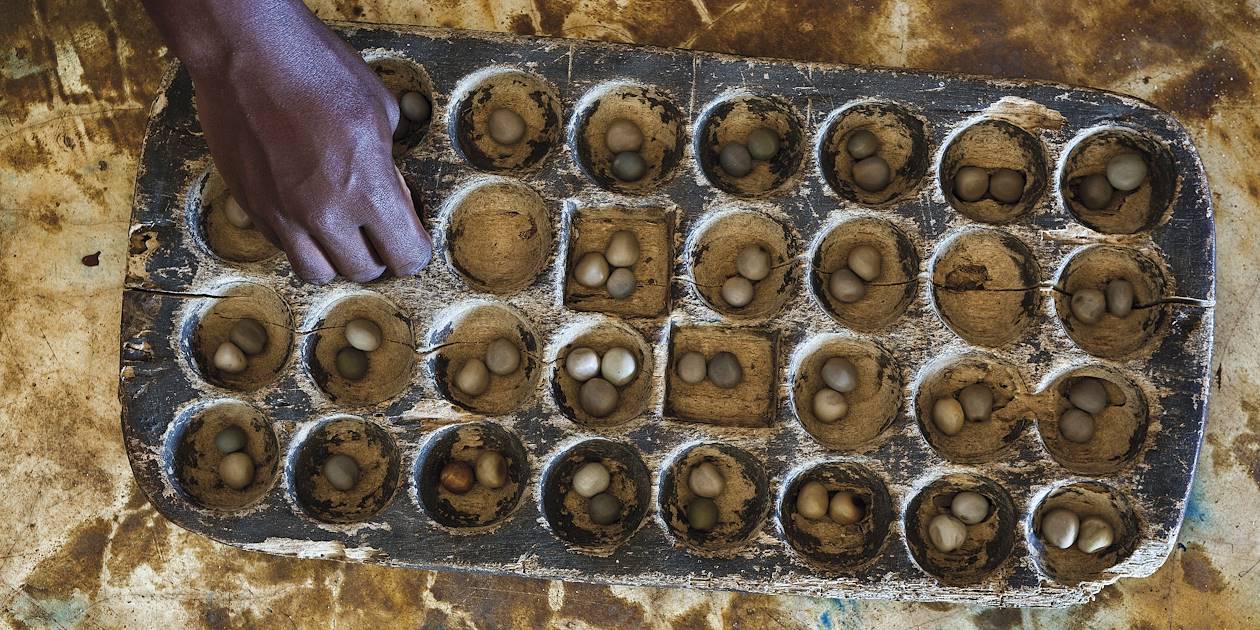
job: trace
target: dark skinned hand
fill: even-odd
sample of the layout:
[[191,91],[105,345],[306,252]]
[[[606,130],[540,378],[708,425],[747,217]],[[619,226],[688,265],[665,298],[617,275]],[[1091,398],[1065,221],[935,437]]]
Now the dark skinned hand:
[[284,250],[296,274],[308,282],[327,283],[337,274],[356,283],[372,280],[388,270],[398,276],[413,275],[425,266],[431,257],[432,242],[420,223],[406,185],[391,158],[391,136],[400,115],[396,98],[388,91],[359,55],[296,0],[143,0],[161,31],[188,69],[194,85],[198,113],[214,162],[235,198],[253,219],[255,226]]

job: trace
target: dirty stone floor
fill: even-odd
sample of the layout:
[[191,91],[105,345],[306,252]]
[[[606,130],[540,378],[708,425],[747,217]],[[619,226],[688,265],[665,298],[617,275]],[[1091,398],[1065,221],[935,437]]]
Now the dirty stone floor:
[[746,54],[1047,79],[1110,89],[1149,99],[1182,119],[1196,139],[1213,188],[1219,241],[1217,328],[1209,431],[1180,544],[1163,569],[1149,579],[1121,581],[1087,605],[1065,610],[983,609],[952,605],[830,600],[601,586],[425,572],[274,557],[228,548],[171,526],[146,503],[133,482],[121,441],[117,398],[119,313],[132,189],[145,119],[167,53],[135,0],[0,0],[0,480],[0,624],[18,627],[319,626],[331,615],[357,626],[387,622],[426,627],[847,627],[1256,627],[1260,620],[1260,548],[1254,526],[1260,503],[1260,334],[1260,234],[1260,2],[1249,0],[1109,3],[1092,0],[865,0],[844,4],[766,0],[545,0],[314,0],[323,18],[459,27],[634,42]]

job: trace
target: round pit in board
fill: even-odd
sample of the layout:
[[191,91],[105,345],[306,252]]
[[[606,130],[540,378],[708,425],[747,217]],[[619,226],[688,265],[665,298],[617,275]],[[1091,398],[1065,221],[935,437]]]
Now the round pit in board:
[[519,438],[491,421],[447,426],[434,433],[422,447],[414,472],[417,495],[426,513],[437,523],[447,528],[469,528],[486,527],[499,523],[515,510],[523,494],[530,472],[528,457]]
[[1020,524],[1012,501],[1008,493],[994,481],[979,476],[966,474],[951,474],[933,481],[916,494],[908,504],[904,518],[907,544],[916,563],[926,572],[946,584],[955,585],[973,584],[982,580],[993,571],[1010,555]]
[[291,457],[290,484],[297,503],[307,514],[321,521],[339,523],[363,521],[376,514],[390,502],[399,484],[400,459],[397,444],[387,431],[378,424],[354,416],[335,416],[320,422],[299,437]]
[[649,398],[652,378],[651,350],[641,336],[623,323],[597,316],[592,317],[562,332],[563,344],[557,351],[552,371],[552,390],[560,410],[573,420],[583,424],[602,426],[618,424],[641,414],[645,409]]
[[439,393],[448,400],[464,409],[488,415],[508,413],[525,405],[532,395],[541,373],[537,336],[532,326],[517,309],[502,303],[478,300],[455,305],[440,313],[428,339],[428,346],[438,349],[429,356],[428,367]]
[[365,61],[398,102],[399,117],[393,133],[393,155],[397,158],[419,145],[427,135],[434,113],[432,81],[423,67],[400,54],[384,51],[370,51],[364,55]]
[[1167,321],[1167,308],[1162,302],[1167,293],[1168,282],[1161,264],[1137,249],[1110,245],[1094,245],[1077,250],[1068,257],[1056,280],[1054,298],[1056,311],[1068,335],[1080,348],[1093,355],[1109,358],[1119,358],[1139,352],[1150,345],[1161,333]]
[[176,418],[167,443],[166,465],[168,474],[177,490],[197,506],[209,509],[231,511],[251,505],[268,492],[273,484],[279,464],[278,441],[270,423],[262,413],[246,403],[228,399],[220,399],[193,405]]
[[194,236],[212,254],[230,262],[243,263],[252,263],[271,259],[281,252],[254,226],[253,221],[236,198],[232,196],[217,169],[211,168],[194,183],[188,195],[188,222],[194,229]]
[[917,192],[927,171],[929,154],[924,121],[909,109],[897,103],[870,100],[851,103],[832,113],[824,123],[818,146],[819,166],[829,187],[844,200],[865,205],[881,205],[909,197]]
[[585,549],[609,549],[628,539],[640,526],[647,514],[651,500],[650,473],[636,451],[628,445],[603,439],[593,439],[580,442],[566,449],[555,457],[543,472],[540,501],[544,517],[553,533],[562,540]]
[[1058,487],[1045,496],[1035,508],[1028,529],[1034,560],[1045,573],[1066,584],[1106,577],[1109,569],[1128,558],[1139,543],[1140,524],[1130,501],[1119,491],[1097,482],[1084,481]]
[[592,89],[579,102],[569,130],[569,136],[579,165],[585,174],[605,189],[625,193],[644,193],[656,188],[672,177],[684,153],[685,123],[683,115],[671,96],[655,87],[628,83],[608,83]]
[[925,439],[943,458],[956,463],[976,463],[992,461],[1013,444],[1028,426],[1032,411],[1026,389],[1018,370],[997,358],[978,352],[944,356],[927,365],[914,395],[915,409],[919,427]]
[[944,240],[938,247],[931,260],[932,295],[937,311],[945,323],[962,338],[974,344],[986,346],[1001,346],[1022,336],[1036,317],[1040,306],[1040,269],[1033,254],[1021,240],[1003,231],[987,228],[965,228]]
[[201,376],[213,384],[233,390],[252,391],[274,382],[285,365],[292,350],[293,332],[289,309],[277,293],[263,285],[245,281],[228,281],[208,291],[218,297],[201,299],[195,304],[183,326],[181,345]]
[[1055,376],[1038,409],[1038,429],[1042,440],[1054,460],[1074,473],[1090,475],[1111,474],[1121,470],[1135,459],[1145,445],[1149,424],[1149,413],[1144,394],[1131,380],[1113,368],[1097,365],[1089,365],[1071,369]]
[[499,294],[513,293],[532,285],[547,264],[553,243],[550,221],[547,206],[541,196],[526,184],[500,177],[480,177],[456,190],[443,206],[439,238],[449,262],[469,286],[476,290]]
[[[893,423],[900,409],[903,377],[892,355],[880,345],[846,334],[823,334],[808,340],[797,352],[791,373],[791,402],[797,418],[808,432],[821,444],[828,448],[844,451],[858,451],[872,446]],[[825,402],[827,398],[843,400],[844,413],[832,418],[819,413],[820,397]]]
[[828,313],[845,326],[859,331],[872,332],[886,327],[901,317],[917,295],[919,258],[915,247],[903,231],[884,219],[863,216],[845,220],[825,229],[813,247],[809,275],[813,295]]
[[[686,448],[668,461],[661,475],[658,491],[659,509],[669,532],[683,545],[698,552],[716,552],[736,548],[747,542],[761,527],[769,507],[769,490],[763,464],[741,449],[718,443],[699,443]],[[698,495],[692,487],[693,483],[707,494],[716,495],[711,497]],[[706,468],[696,470],[705,463],[716,469],[716,474]]]
[[[315,382],[332,400],[348,404],[363,405],[376,403],[400,395],[410,381],[416,356],[414,338],[409,320],[398,307],[380,294],[366,291],[358,291],[339,296],[314,311],[305,327],[309,331],[303,341],[303,354],[308,371]],[[362,348],[374,347],[369,351]]]
[[725,316],[744,318],[767,318],[779,311],[789,298],[795,280],[791,263],[791,251],[794,241],[793,233],[783,224],[760,211],[742,210],[726,210],[713,215],[697,228],[688,245],[687,258],[696,291],[712,309]]
[[491,67],[472,74],[460,81],[454,93],[448,130],[456,150],[476,168],[494,173],[526,172],[540,165],[560,142],[563,131],[562,108],[556,89],[545,79],[533,73],[513,68]]
[[1044,147],[1036,136],[1006,120],[986,119],[971,124],[954,134],[946,146],[940,164],[939,183],[948,203],[955,209],[973,220],[989,223],[1007,223],[1023,217],[1038,204],[1047,187],[1047,166]]
[[805,141],[798,113],[787,101],[776,96],[754,94],[740,90],[722,97],[706,106],[697,122],[694,149],[706,179],[720,190],[739,196],[758,196],[781,190],[798,172],[806,154]]
[[1086,131],[1072,142],[1060,172],[1061,190],[1065,204],[1078,221],[1096,231],[1109,234],[1131,234],[1155,228],[1164,221],[1175,195],[1177,177],[1175,164],[1168,148],[1143,131],[1120,127],[1108,127]]
[[813,465],[793,475],[786,484],[779,498],[777,519],[787,541],[795,551],[807,559],[828,569],[851,571],[874,562],[886,545],[896,516],[890,496],[882,479],[867,467],[852,462],[827,462]]

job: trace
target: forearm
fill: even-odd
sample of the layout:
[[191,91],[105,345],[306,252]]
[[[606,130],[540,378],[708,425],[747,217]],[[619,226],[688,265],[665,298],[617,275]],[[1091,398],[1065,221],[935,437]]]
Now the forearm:
[[194,74],[210,68],[223,68],[235,57],[261,56],[264,48],[280,34],[293,31],[296,24],[307,20],[318,21],[300,0],[141,0],[144,6],[172,50]]

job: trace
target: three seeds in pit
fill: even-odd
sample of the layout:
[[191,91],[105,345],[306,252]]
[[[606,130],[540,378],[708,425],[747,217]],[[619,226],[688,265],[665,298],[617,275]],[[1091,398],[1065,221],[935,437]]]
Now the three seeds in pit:
[[578,396],[580,405],[585,412],[594,418],[605,418],[616,410],[621,400],[621,389],[633,382],[638,375],[639,366],[635,354],[625,347],[611,347],[602,356],[591,347],[576,347],[565,356],[564,367],[567,374],[581,385]]
[[750,131],[744,143],[734,142],[728,142],[720,148],[718,156],[719,165],[725,173],[736,178],[743,178],[753,171],[754,161],[768,161],[772,159],[778,154],[781,144],[781,139],[775,131],[767,127],[760,127]]
[[633,267],[639,259],[641,251],[640,244],[634,233],[628,230],[620,230],[612,233],[604,252],[587,252],[580,257],[574,268],[574,280],[581,286],[593,289],[603,287],[613,299],[621,300],[630,297],[638,286]]

